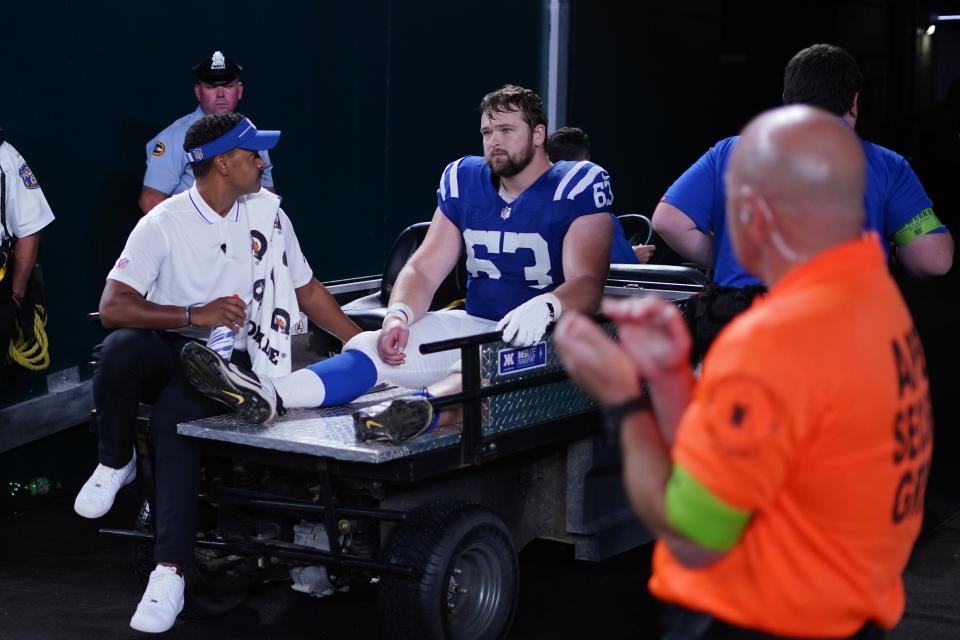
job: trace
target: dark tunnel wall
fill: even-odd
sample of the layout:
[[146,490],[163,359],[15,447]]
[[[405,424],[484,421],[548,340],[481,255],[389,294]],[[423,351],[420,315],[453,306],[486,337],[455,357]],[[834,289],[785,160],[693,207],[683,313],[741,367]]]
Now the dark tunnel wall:
[[42,256],[48,285],[52,371],[85,361],[102,331],[83,319],[96,308],[105,275],[139,216],[136,202],[143,174],[146,142],[173,120],[195,109],[190,66],[214,49],[222,49],[244,65],[245,95],[239,107],[262,128],[280,128],[284,134],[273,156],[277,187],[317,276],[326,279],[379,272],[386,252],[398,231],[411,222],[429,219],[434,209],[436,186],[445,163],[463,155],[480,152],[476,106],[484,92],[510,81],[539,89],[541,63],[541,2],[500,0],[469,2],[366,0],[359,2],[255,2],[202,1],[189,6],[164,3],[38,3],[17,5],[15,28],[7,25],[0,43],[7,69],[0,95],[0,124],[34,170],[57,218],[45,234]]
[[[820,41],[843,46],[857,58],[865,79],[857,130],[861,136],[908,156],[933,201],[938,215],[956,237],[960,232],[960,195],[956,167],[960,166],[960,145],[956,144],[956,127],[935,130],[937,153],[924,157],[915,140],[916,129],[936,129],[929,107],[945,93],[934,91],[937,74],[951,79],[958,64],[954,56],[957,24],[939,25],[936,37],[923,36],[934,12],[960,13],[960,3],[950,0],[845,0],[784,3],[772,10],[769,3],[742,0],[669,2],[665,0],[627,3],[611,0],[574,0],[571,6],[571,37],[568,124],[584,127],[592,140],[592,159],[611,171],[617,213],[651,213],[667,187],[718,139],[735,134],[758,112],[780,105],[784,64],[800,49]],[[933,473],[956,483],[960,476],[956,460],[960,439],[955,426],[960,415],[955,389],[955,367],[960,354],[960,337],[955,326],[960,309],[957,293],[960,278],[955,258],[953,270],[943,277],[920,280],[908,277],[894,263],[893,272],[911,310],[926,353],[936,425]],[[659,240],[654,262],[680,261],[678,256]]]
[[753,115],[780,104],[784,66],[793,54],[812,43],[825,42],[844,46],[856,56],[865,76],[864,105],[858,125],[859,134],[903,152],[907,142],[912,93],[908,78],[913,21],[909,2],[848,0],[835,2],[818,0],[770,9],[770,4],[752,1],[618,2],[614,0],[577,0],[572,5],[568,124],[585,128],[593,144],[593,159],[611,171],[619,212],[650,213],[673,180],[719,139],[736,134]]

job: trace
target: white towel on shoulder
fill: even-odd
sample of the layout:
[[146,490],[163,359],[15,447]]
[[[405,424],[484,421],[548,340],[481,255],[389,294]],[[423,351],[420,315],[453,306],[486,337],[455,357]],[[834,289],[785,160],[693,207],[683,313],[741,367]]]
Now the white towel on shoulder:
[[300,313],[285,253],[284,233],[293,231],[283,228],[279,213],[280,197],[264,190],[241,199],[241,206],[245,206],[249,223],[253,256],[253,298],[248,316],[250,321],[248,325],[247,346],[255,373],[272,377],[278,377],[291,373],[291,341],[292,325],[300,320]]

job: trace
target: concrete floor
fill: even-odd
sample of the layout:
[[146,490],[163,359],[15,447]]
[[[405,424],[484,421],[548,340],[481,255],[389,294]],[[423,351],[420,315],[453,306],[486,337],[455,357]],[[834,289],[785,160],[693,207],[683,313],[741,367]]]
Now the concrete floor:
[[[0,475],[26,472],[29,460],[46,459],[52,462],[42,473],[57,469],[63,486],[59,495],[16,516],[0,516],[0,640],[87,639],[109,640],[142,637],[127,626],[142,591],[132,571],[132,543],[98,534],[99,527],[131,528],[139,500],[133,490],[122,491],[113,510],[100,521],[87,521],[72,513],[72,499],[95,461],[95,439],[82,425],[35,445],[0,456]],[[658,638],[657,607],[646,591],[651,547],[647,546],[600,563],[576,561],[568,545],[536,541],[521,552],[521,596],[510,638]],[[320,600],[292,591],[287,584],[265,585],[244,604],[228,614],[204,620],[180,620],[165,637],[182,639],[379,638],[375,591],[340,594]],[[906,574],[908,606],[905,617],[891,637],[895,640],[960,638],[960,492],[954,479],[935,475],[928,493],[927,524]]]

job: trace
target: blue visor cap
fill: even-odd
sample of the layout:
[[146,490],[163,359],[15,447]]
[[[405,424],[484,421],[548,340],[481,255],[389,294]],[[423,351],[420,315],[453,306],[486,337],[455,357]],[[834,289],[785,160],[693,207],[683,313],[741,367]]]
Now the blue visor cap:
[[281,132],[276,130],[259,131],[248,118],[244,118],[240,123],[223,135],[205,144],[186,151],[188,162],[198,162],[215,157],[236,148],[257,151],[267,150],[273,148],[280,138]]

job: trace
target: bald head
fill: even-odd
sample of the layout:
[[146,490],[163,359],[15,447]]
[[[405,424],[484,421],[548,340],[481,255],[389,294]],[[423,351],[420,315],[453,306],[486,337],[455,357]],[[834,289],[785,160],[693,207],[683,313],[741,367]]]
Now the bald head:
[[861,144],[853,131],[839,117],[814,107],[791,105],[763,113],[750,122],[744,130],[734,152],[726,175],[728,219],[738,257],[747,268],[759,273],[749,261],[767,258],[783,260],[788,267],[835,245],[856,238],[861,231],[864,219],[863,198],[865,183],[865,166]]

